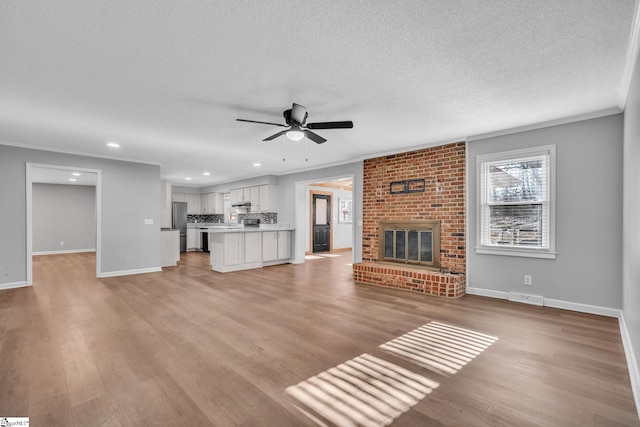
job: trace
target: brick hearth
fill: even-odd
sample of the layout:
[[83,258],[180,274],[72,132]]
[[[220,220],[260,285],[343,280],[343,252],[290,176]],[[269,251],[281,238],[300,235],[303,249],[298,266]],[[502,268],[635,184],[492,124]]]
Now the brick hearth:
[[[465,144],[461,142],[422,150],[364,160],[363,207],[363,262],[353,265],[354,280],[362,283],[385,286],[445,297],[459,297],[465,294],[465,253],[466,249],[465,226]],[[409,267],[404,264],[378,263],[378,227],[380,221],[423,221],[432,219],[440,220],[441,229],[440,238],[440,271],[431,271],[416,267]],[[425,179],[424,192],[391,194],[390,187],[391,182]]]

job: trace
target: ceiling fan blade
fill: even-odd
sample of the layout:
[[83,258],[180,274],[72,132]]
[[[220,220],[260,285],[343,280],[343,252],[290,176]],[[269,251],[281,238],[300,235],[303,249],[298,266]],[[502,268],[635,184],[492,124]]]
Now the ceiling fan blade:
[[335,122],[326,122],[310,123],[306,125],[306,128],[311,129],[334,129],[349,128],[353,128],[353,121],[337,121]]
[[240,119],[236,119],[236,121],[245,122],[262,124],[273,125],[283,127],[287,127],[287,125],[277,123],[267,122],[252,120]]
[[269,141],[274,139],[280,136],[285,134],[287,132],[285,131],[281,131],[267,138],[263,139],[263,141]]
[[315,142],[315,143],[320,144],[324,143],[327,140],[319,135],[309,130],[305,130],[305,133],[307,137],[308,138]]
[[306,107],[300,105],[295,103],[294,102],[292,108],[291,112],[291,116],[292,120],[302,125],[304,124],[308,115],[306,108]]

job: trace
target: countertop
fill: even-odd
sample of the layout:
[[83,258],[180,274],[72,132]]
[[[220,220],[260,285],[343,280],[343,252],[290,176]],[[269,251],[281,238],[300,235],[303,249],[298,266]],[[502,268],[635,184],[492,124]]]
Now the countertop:
[[289,225],[283,224],[265,224],[258,227],[249,227],[237,226],[224,227],[216,226],[207,228],[207,230],[201,230],[202,232],[213,233],[231,233],[250,232],[281,231],[291,231],[295,229]]

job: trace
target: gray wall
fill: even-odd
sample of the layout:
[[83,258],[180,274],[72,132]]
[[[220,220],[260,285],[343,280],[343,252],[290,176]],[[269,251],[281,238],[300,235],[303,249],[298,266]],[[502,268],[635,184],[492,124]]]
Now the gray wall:
[[[96,235],[95,186],[78,185],[38,184],[34,183],[32,189],[32,210],[33,252],[77,251],[86,250],[96,250]],[[59,245],[62,240],[64,245]]]
[[[26,162],[102,170],[102,230],[101,265],[102,273],[147,269],[160,267],[160,172],[159,166],[125,162],[0,145],[0,230],[0,284],[26,281]],[[154,225],[144,225],[144,219],[153,219]]]
[[[636,381],[640,380],[640,326],[640,165],[640,56],[638,56],[628,95],[624,116],[624,195],[623,272],[623,314],[636,359],[635,371],[637,376]],[[636,402],[640,402],[640,389],[636,389]]]
[[[518,291],[564,301],[618,309],[622,307],[622,216],[623,116],[619,114],[605,117],[469,142],[468,147],[468,286],[504,292]],[[555,143],[557,164],[556,187],[556,242],[557,258],[553,260],[479,254],[475,254],[476,238],[476,155],[533,147]],[[533,275],[533,286],[523,286],[523,275]]]
[[[332,193],[332,218],[331,223],[332,229],[333,249],[337,249],[352,248],[353,223],[339,223],[339,199],[349,199],[353,200],[353,196],[352,191],[348,191],[339,189],[335,189],[324,187],[317,187],[311,186],[307,188],[310,191],[318,191]],[[306,248],[310,249],[310,224],[308,224],[306,233]],[[307,211],[309,210],[310,202],[307,198]]]

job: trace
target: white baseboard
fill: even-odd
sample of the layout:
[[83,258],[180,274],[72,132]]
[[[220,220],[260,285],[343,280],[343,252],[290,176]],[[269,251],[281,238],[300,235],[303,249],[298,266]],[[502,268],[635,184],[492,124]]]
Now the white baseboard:
[[612,308],[597,306],[554,299],[544,298],[544,306],[591,314],[600,315],[608,317],[612,317],[619,318],[621,314],[621,310]]
[[[618,309],[596,306],[585,304],[566,301],[547,298],[543,298],[543,306],[568,310],[611,317],[619,318],[621,311]],[[509,300],[509,292],[487,289],[471,287],[466,287],[466,294],[490,297],[500,299]]]
[[484,296],[499,299],[509,300],[509,293],[507,292],[487,289],[470,287],[466,287],[466,293],[472,295]]
[[626,324],[623,311],[621,313],[619,319],[620,331],[629,371],[630,380],[637,411],[640,420],[640,373],[638,363],[638,361],[635,356],[634,350],[632,346],[629,334]]
[[[638,364],[631,342],[624,318],[624,313],[619,309],[598,306],[553,299],[543,298],[543,306],[561,309],[618,318],[619,322],[622,340],[628,367],[632,390],[639,418],[640,418],[640,373]],[[466,287],[466,294],[475,295],[507,300],[509,299],[509,292],[499,291],[489,289]]]
[[22,281],[20,282],[4,283],[0,284],[0,290],[3,290],[17,288],[31,286],[26,281]]
[[34,252],[31,254],[35,256],[40,255],[45,255],[62,254],[81,253],[92,252],[96,252],[96,250],[94,249],[76,249],[74,250],[66,250],[48,251],[44,251]]
[[162,272],[162,267],[152,267],[150,268],[141,269],[125,270],[119,271],[103,272],[99,274],[98,278],[102,278],[122,276],[140,274],[150,273],[157,272]]

